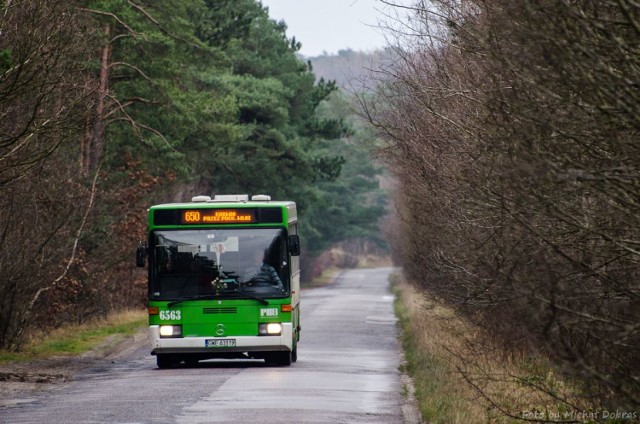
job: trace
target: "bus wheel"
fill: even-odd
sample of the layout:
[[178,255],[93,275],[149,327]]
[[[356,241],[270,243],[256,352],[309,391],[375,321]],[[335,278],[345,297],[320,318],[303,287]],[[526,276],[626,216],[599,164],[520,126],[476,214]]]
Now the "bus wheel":
[[174,362],[173,358],[169,355],[163,354],[157,354],[156,357],[157,364],[158,368],[162,369],[166,369],[171,368],[174,366]]
[[192,367],[197,367],[199,363],[198,359],[194,359],[190,358],[185,360],[185,364],[189,367],[194,368]]
[[292,351],[287,351],[285,352],[273,352],[267,357],[266,361],[268,365],[283,366],[290,366],[292,362]]
[[292,362],[297,362],[297,344],[296,344],[293,349],[291,353],[291,358]]

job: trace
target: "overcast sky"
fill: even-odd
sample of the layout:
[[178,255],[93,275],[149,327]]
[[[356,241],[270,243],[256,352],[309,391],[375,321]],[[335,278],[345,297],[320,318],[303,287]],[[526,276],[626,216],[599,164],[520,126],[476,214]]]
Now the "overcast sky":
[[290,39],[295,36],[296,40],[302,43],[301,54],[308,57],[318,56],[324,53],[334,54],[343,49],[349,49],[367,51],[383,48],[386,44],[383,30],[378,27],[380,22],[389,21],[384,15],[389,15],[390,8],[377,0],[261,0],[262,4],[267,7],[271,18],[277,21],[284,20],[288,26],[287,35]]

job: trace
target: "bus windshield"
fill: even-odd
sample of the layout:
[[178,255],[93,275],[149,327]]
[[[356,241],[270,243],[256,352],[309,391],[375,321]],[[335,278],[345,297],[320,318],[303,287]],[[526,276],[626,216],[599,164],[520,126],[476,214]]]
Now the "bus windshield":
[[236,229],[209,229],[165,230],[153,232],[150,239],[150,298],[159,300],[199,299],[227,297],[232,298],[262,298],[287,296],[289,291],[289,270],[287,258],[286,235],[284,229],[266,228],[240,228]]

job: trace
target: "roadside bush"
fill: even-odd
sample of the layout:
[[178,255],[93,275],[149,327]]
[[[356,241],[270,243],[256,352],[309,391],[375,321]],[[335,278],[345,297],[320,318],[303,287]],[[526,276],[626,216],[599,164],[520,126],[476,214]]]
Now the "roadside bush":
[[417,4],[413,24],[414,33],[388,83],[379,91],[381,101],[367,104],[369,116],[388,142],[377,152],[400,181],[399,206],[403,219],[402,261],[410,278],[423,283],[423,288],[479,323],[509,351],[542,353],[553,359],[560,372],[583,380],[583,395],[595,398],[595,407],[633,409],[640,405],[640,363],[636,354],[640,345],[640,212],[640,146],[637,142],[640,128],[640,54],[640,6],[630,2],[593,2],[531,1],[459,2],[443,0]]

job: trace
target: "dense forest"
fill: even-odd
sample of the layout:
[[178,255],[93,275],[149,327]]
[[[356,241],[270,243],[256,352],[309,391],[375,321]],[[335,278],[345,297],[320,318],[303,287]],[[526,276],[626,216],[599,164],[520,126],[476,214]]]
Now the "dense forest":
[[[403,49],[396,49],[398,59],[388,73],[377,98],[362,98],[363,108],[386,141],[377,152],[399,181],[398,206],[403,218],[402,240],[394,247],[400,253],[406,274],[422,288],[483,329],[464,348],[475,350],[477,360],[468,362],[460,371],[481,397],[509,416],[509,406],[500,403],[500,398],[483,390],[486,381],[507,378],[556,398],[562,397],[556,387],[531,373],[522,375],[496,375],[483,368],[482,351],[491,351],[491,343],[500,342],[502,355],[525,358],[543,355],[556,365],[555,370],[568,379],[595,410],[638,411],[640,397],[640,4],[632,1],[464,1],[434,0],[416,3],[411,16],[398,33]],[[564,397],[568,410],[581,408]]]
[[[151,204],[189,199],[194,194],[230,193],[267,194],[298,202],[306,270],[314,272],[313,259],[337,243],[359,251],[383,247],[387,239],[406,276],[418,287],[481,329],[463,346],[479,358],[458,370],[481,397],[509,416],[508,406],[483,389],[485,380],[508,378],[579,410],[546,380],[528,375],[493,375],[483,368],[482,354],[497,352],[510,357],[545,358],[591,407],[636,412],[640,397],[640,4],[629,0],[582,1],[431,0],[404,7],[408,20],[398,21],[397,44],[370,56],[345,49],[335,57],[301,58],[299,42],[286,36],[286,23],[270,20],[266,9],[256,0],[200,0],[140,2],[133,0],[5,0],[0,7],[0,348],[18,348],[31,329],[82,321],[145,302],[145,274],[133,267],[133,250],[144,236],[146,208]],[[383,236],[379,226],[386,207],[379,185],[381,170],[367,158],[366,144],[397,180],[394,208],[400,227],[396,237]],[[354,116],[348,89],[358,92],[361,113],[369,125]],[[376,80],[367,80],[361,69],[371,67]]]
[[285,35],[286,24],[269,19],[267,10],[256,0],[203,0],[138,2],[133,0],[8,0],[0,6],[0,348],[17,349],[32,328],[46,329],[68,322],[82,322],[122,308],[143,306],[145,302],[145,272],[135,269],[133,253],[139,241],[145,239],[146,209],[151,204],[187,200],[197,194],[231,193],[268,194],[276,199],[295,200],[299,206],[304,253],[303,269],[312,270],[313,257],[339,242],[379,249],[385,244],[376,227],[386,201],[378,188],[379,169],[370,162],[357,140],[368,136],[355,122],[348,103],[334,82],[316,78],[309,65],[298,57],[299,43]]

